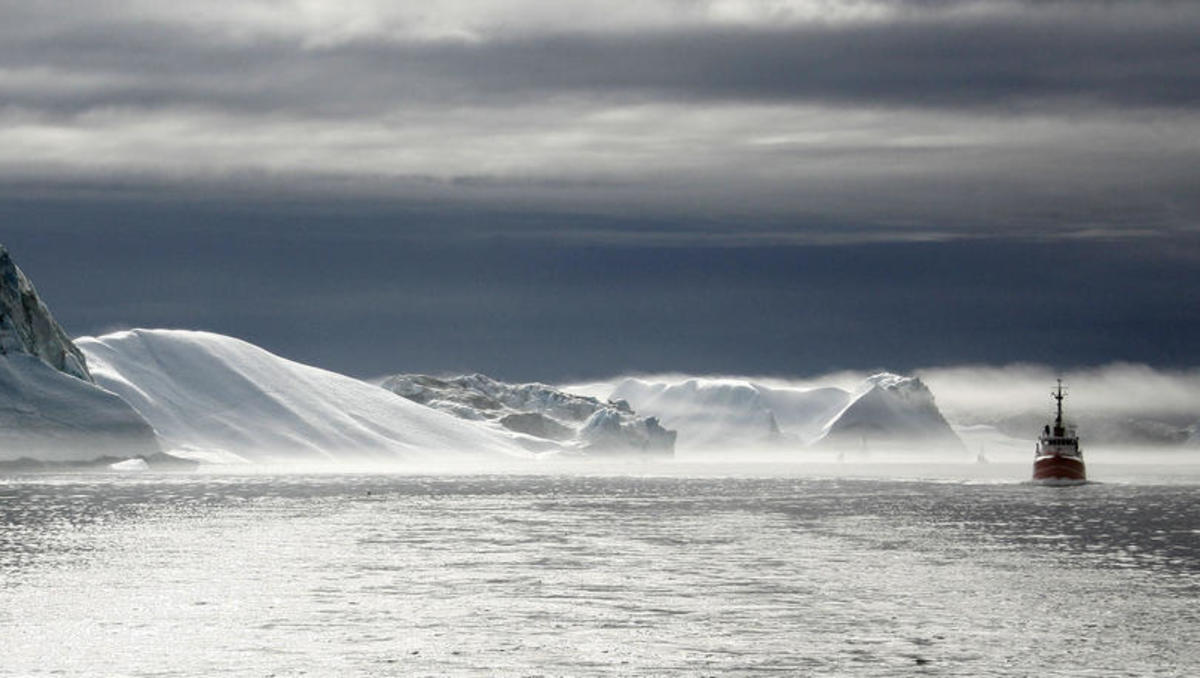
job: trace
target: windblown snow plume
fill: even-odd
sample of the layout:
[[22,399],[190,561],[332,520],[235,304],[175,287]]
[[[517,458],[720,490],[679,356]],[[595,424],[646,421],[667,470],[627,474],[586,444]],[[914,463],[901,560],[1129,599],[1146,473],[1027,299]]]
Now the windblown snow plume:
[[528,456],[511,438],[495,431],[410,402],[378,387],[346,376],[290,361],[243,341],[218,334],[177,330],[135,330],[78,340],[99,383],[122,396],[154,426],[174,454],[207,461],[244,461],[279,463],[298,461],[383,461],[421,459],[434,461],[475,456],[497,457]]
[[1010,437],[1032,440],[1053,415],[1054,402],[1049,393],[1059,377],[1069,390],[1064,406],[1068,420],[1076,425],[1085,445],[1121,448],[1167,448],[1200,444],[1200,369],[1158,369],[1138,364],[1116,363],[1102,366],[1059,371],[1041,365],[971,366],[932,368],[917,371],[937,394],[942,409],[950,420],[960,425],[987,426]]
[[672,455],[676,432],[664,429],[655,417],[638,417],[626,402],[620,400],[604,402],[597,398],[572,394],[541,384],[507,384],[480,374],[443,379],[424,375],[395,375],[381,382],[384,388],[415,402],[470,420],[488,422],[518,434],[526,446],[539,451],[556,450],[601,454]]
[[120,398],[94,384],[84,356],[58,324],[29,281],[0,245],[0,462],[25,458],[33,462],[84,462],[106,457],[122,459],[159,454],[159,449],[151,427]]
[[747,381],[719,379],[689,379],[679,382],[652,381],[626,378],[611,391],[610,398],[628,401],[637,411],[660,417],[666,427],[679,430],[679,446],[689,448],[728,449],[737,447],[788,444],[799,445],[811,441],[820,431],[827,418],[846,402],[847,394],[835,389],[794,390],[770,388]]
[[931,392],[918,379],[883,373],[869,377],[853,390],[818,383],[793,386],[730,378],[624,379],[611,389],[610,398],[627,400],[637,411],[660,417],[666,426],[679,429],[679,446],[686,449],[733,450],[744,448],[799,449],[810,445],[824,448],[861,447],[865,440],[882,448],[918,446],[922,451],[963,450],[962,445],[938,410]]
[[1054,402],[1049,393],[1059,377],[1067,384],[1066,419],[1077,427],[1088,448],[1126,449],[1200,448],[1200,368],[1165,369],[1136,364],[1114,364],[1066,370],[1031,364],[939,367],[914,370],[913,378],[848,371],[797,379],[660,375],[563,386],[568,391],[603,398],[626,398],[640,413],[659,416],[665,426],[679,430],[678,449],[726,451],[755,447],[787,449],[809,446],[818,449],[960,449],[964,440],[972,453],[986,446],[988,454],[1008,450],[1026,456],[1040,431],[1054,416]]

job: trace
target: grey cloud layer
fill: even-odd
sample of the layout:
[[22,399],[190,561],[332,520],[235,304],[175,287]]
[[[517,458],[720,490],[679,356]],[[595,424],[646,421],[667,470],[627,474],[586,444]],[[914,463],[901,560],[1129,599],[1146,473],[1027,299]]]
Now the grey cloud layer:
[[727,212],[845,222],[875,222],[908,230],[1033,227],[1062,221],[1074,229],[1193,228],[1200,216],[1195,167],[1200,166],[1200,5],[1176,2],[758,2],[648,3],[640,10],[583,2],[575,13],[524,0],[506,11],[466,0],[432,3],[421,12],[370,0],[342,3],[250,2],[195,12],[134,0],[65,6],[0,3],[0,180],[8,185],[105,180],[170,182],[202,192],[225,181],[396,197],[598,209],[615,204],[662,213]]
[[1151,4],[1138,14],[1085,11],[1032,21],[1018,14],[953,20],[939,18],[833,26],[803,25],[777,27],[699,26],[618,33],[556,33],[466,41],[386,41],[375,36],[331,46],[309,46],[295,37],[233,42],[174,26],[111,23],[74,27],[57,33],[7,36],[0,52],[8,76],[2,84],[7,105],[67,113],[108,106],[152,107],[190,105],[242,111],[302,111],[308,114],[369,115],[406,105],[500,104],[558,95],[635,98],[639,100],[807,102],[906,107],[1034,106],[1039,105],[1193,107],[1200,97],[1200,10],[1155,12]]

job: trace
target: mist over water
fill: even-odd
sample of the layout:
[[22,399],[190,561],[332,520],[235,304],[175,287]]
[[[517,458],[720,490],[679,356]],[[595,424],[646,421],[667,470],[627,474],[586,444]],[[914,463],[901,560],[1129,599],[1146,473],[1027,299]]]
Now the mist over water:
[[[1187,455],[1200,459],[1200,371],[1193,369],[1166,369],[1122,362],[1094,367],[1063,369],[1029,363],[1003,366],[963,365],[917,369],[910,372],[924,384],[934,416],[916,425],[925,435],[910,450],[878,449],[875,459],[913,458],[912,452],[932,451],[938,420],[947,422],[970,456],[1025,461],[1043,427],[1055,417],[1055,404],[1050,393],[1060,378],[1065,382],[1064,418],[1078,432],[1084,451],[1118,455],[1135,454],[1137,459],[1165,453],[1164,463],[1188,462]],[[680,429],[677,450],[687,456],[705,445],[705,435],[723,443],[704,452],[721,456],[792,454],[806,458],[819,452],[806,447],[819,441],[840,414],[839,408],[820,410],[822,392],[862,393],[872,375],[886,370],[836,372],[809,377],[702,375],[671,373],[619,376],[596,382],[565,385],[565,390],[602,399],[628,397],[640,413],[660,416],[667,427]],[[922,418],[914,411],[885,424],[886,412],[873,412],[862,431],[861,444],[881,448],[900,441],[886,433],[872,434],[871,423],[879,424],[882,432],[891,426],[895,434]],[[639,391],[655,393],[667,387],[687,393],[700,392],[702,397],[675,397],[666,403],[635,396]],[[767,418],[779,427],[776,441],[763,441],[767,430],[760,421]],[[858,442],[858,435],[850,435],[848,442]]]
[[1199,671],[1200,513],[1194,500],[1200,478],[1195,466],[1142,466],[1094,461],[1094,475],[1106,481],[1071,489],[1026,485],[1027,463],[787,463],[762,458],[744,463],[710,460],[428,468],[418,473],[279,473],[266,468],[189,474],[78,474],[9,476],[0,481],[0,632],[6,652],[0,675],[631,675],[797,675],[1188,675]]
[[[1200,422],[1200,368],[1168,369],[1133,363],[1114,363],[1090,367],[1057,368],[1040,364],[984,365],[956,365],[920,368],[911,371],[931,388],[941,409],[948,414],[998,415],[1033,408],[1051,410],[1053,404],[1047,395],[1060,377],[1068,387],[1068,406],[1080,412],[1151,412],[1181,415]],[[803,389],[830,387],[852,390],[872,373],[886,371],[886,365],[874,370],[847,370],[806,377],[699,375],[676,373],[628,375],[649,381],[679,382],[691,379],[723,380],[759,384],[774,388]],[[572,391],[603,397],[626,376],[619,376],[601,381],[569,385]]]

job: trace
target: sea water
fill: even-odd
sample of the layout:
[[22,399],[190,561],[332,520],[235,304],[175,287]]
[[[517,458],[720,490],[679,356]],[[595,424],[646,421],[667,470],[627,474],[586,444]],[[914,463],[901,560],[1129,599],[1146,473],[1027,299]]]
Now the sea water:
[[249,473],[23,475],[0,480],[0,675],[265,676],[509,675],[514,676],[679,675],[1200,676],[1200,482],[1175,474],[1065,488],[1034,487],[996,470],[972,479],[924,478],[920,471],[843,477],[796,467],[754,469],[663,464],[608,467],[588,472],[285,474]]

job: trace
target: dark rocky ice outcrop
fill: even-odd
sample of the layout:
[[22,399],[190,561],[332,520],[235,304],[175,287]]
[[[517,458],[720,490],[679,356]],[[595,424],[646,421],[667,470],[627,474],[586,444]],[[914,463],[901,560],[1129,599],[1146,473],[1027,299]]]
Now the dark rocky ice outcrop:
[[469,420],[491,422],[521,435],[526,445],[540,451],[561,450],[597,454],[672,455],[674,448],[676,433],[662,427],[656,417],[640,417],[627,402],[620,400],[602,401],[596,398],[572,394],[540,383],[513,384],[502,382],[480,374],[443,378],[421,375],[401,374],[384,379],[380,386],[410,400]]
[[160,450],[152,427],[120,398],[95,384],[84,355],[55,320],[25,274],[14,263],[6,249],[0,246],[0,461],[77,462],[106,458],[115,460],[159,455]]
[[0,245],[0,355],[24,354],[35,357],[56,370],[88,382],[92,381],[83,355],[56,321],[24,273],[16,266],[6,248]]

